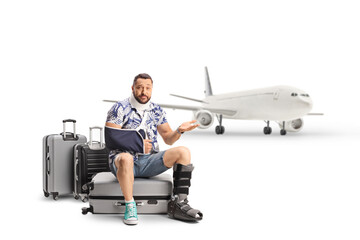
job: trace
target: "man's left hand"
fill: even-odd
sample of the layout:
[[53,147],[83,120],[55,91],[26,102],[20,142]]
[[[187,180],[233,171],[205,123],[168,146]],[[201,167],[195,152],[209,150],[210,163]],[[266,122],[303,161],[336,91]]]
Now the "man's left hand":
[[178,130],[182,133],[187,131],[191,131],[201,125],[199,124],[194,124],[198,121],[196,120],[192,120],[194,121],[185,122],[181,124],[178,128]]

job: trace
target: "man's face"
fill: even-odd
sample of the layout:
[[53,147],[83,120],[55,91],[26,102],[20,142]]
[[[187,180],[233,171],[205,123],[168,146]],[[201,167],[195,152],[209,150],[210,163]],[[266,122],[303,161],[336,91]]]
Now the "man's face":
[[145,104],[151,99],[152,89],[152,83],[151,79],[147,79],[139,78],[136,81],[135,85],[132,86],[132,88],[133,94],[136,100],[140,103]]

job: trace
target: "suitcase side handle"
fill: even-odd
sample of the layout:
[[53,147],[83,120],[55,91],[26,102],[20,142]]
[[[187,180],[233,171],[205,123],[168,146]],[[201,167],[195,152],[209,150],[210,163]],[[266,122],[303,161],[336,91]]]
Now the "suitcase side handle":
[[[89,127],[89,140],[88,144],[90,149],[95,150],[104,149],[105,147],[105,145],[103,139],[103,128],[98,126],[92,126],[94,127]],[[93,130],[95,129],[99,129],[100,138],[100,142],[95,142],[99,144],[96,144],[95,146],[93,139]]]
[[[125,202],[122,202],[118,201],[113,204],[117,207],[125,206]],[[138,206],[139,207],[140,206],[144,206],[145,205],[144,202],[139,201],[135,201],[137,207]]]
[[[66,119],[64,120],[63,121],[63,131],[62,136],[63,134],[63,140],[65,141],[74,140],[78,140],[78,136],[76,134],[76,120],[72,119]],[[68,122],[72,122],[73,124],[73,131],[72,135],[66,134],[66,123]]]

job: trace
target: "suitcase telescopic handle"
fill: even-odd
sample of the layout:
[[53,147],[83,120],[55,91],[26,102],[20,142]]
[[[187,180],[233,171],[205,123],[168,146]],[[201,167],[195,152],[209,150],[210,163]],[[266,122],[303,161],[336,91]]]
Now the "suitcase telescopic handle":
[[[103,149],[105,147],[103,139],[103,128],[98,126],[92,126],[94,127],[89,127],[89,142],[88,144],[90,149]],[[100,138],[100,146],[96,147],[93,144],[93,134],[92,134],[94,129],[99,129],[100,131],[99,130]]]
[[72,119],[65,119],[64,121],[63,119],[63,123],[70,122],[76,123],[76,120]]
[[[72,119],[66,119],[64,120],[63,121],[63,139],[66,140],[77,140],[78,138],[76,134],[76,120]],[[66,123],[68,122],[72,122],[73,124],[73,136],[71,137],[67,136],[66,133]]]

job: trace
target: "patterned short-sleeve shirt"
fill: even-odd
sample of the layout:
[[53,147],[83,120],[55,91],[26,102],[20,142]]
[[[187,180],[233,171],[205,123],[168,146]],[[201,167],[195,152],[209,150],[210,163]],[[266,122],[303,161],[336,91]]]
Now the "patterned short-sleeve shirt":
[[[144,116],[147,116],[145,123],[145,132],[148,137],[152,142],[153,147],[151,153],[159,152],[159,145],[157,139],[157,126],[162,124],[167,123],[166,112],[157,104],[150,102],[148,110],[144,110],[144,115],[137,111],[137,109],[132,106],[130,102],[130,97],[114,104],[108,112],[106,121],[114,124],[121,125],[125,129],[137,129],[142,122]],[[110,157],[125,151],[119,150],[114,150],[110,152]],[[135,162],[138,158],[138,153],[133,152],[129,152],[134,158]]]

